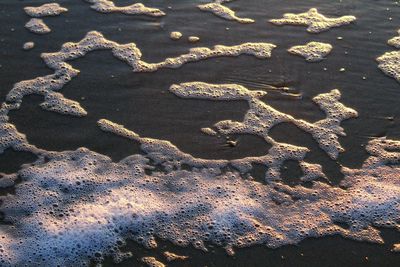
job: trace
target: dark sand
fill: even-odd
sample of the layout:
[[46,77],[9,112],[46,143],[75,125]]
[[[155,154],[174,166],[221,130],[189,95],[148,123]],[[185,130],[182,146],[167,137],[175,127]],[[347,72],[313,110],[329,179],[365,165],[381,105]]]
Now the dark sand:
[[[101,31],[106,38],[122,43],[135,42],[142,51],[144,61],[155,62],[187,52],[189,48],[197,46],[212,46],[216,44],[234,45],[245,42],[271,42],[278,46],[269,60],[261,60],[246,56],[235,58],[219,58],[185,65],[177,70],[162,69],[155,73],[136,74],[125,64],[114,58],[108,50],[95,52],[71,63],[82,72],[61,90],[67,98],[79,101],[88,112],[86,118],[74,118],[44,111],[38,106],[42,97],[30,96],[25,98],[21,109],[10,114],[11,120],[21,132],[25,133],[31,143],[49,150],[70,150],[83,146],[110,156],[116,161],[138,152],[138,145],[122,138],[102,132],[95,124],[98,119],[105,118],[124,125],[143,136],[168,140],[184,151],[198,157],[231,159],[265,154],[269,146],[259,138],[252,136],[237,136],[238,147],[225,147],[225,139],[207,136],[198,130],[224,119],[240,120],[248,108],[245,102],[218,102],[180,99],[166,91],[171,84],[196,80],[211,83],[237,83],[252,89],[263,89],[270,93],[263,99],[281,111],[312,122],[322,118],[323,114],[311,100],[313,96],[339,87],[343,103],[359,112],[359,118],[347,121],[342,125],[349,136],[339,139],[346,150],[336,162],[329,159],[310,136],[290,125],[279,125],[270,134],[278,140],[309,147],[313,151],[306,157],[309,161],[321,164],[332,182],[336,184],[341,180],[340,166],[359,167],[367,156],[363,147],[372,137],[383,136],[400,140],[400,83],[384,75],[377,67],[375,57],[393,49],[386,44],[387,40],[396,35],[400,24],[400,7],[393,1],[356,0],[330,1],[239,0],[228,4],[240,17],[251,17],[257,21],[253,24],[245,25],[221,19],[209,13],[200,12],[195,5],[208,1],[155,1],[143,1],[146,5],[160,8],[168,13],[163,19],[117,14],[101,14],[89,9],[89,5],[79,0],[56,1],[70,10],[58,17],[43,18],[53,32],[42,36],[30,33],[23,26],[30,19],[23,11],[23,6],[43,4],[49,1],[31,1],[1,0],[0,5],[0,101],[16,82],[52,73],[40,59],[40,53],[58,51],[64,42],[81,40],[89,30]],[[133,244],[128,246],[135,249],[133,258],[117,265],[109,261],[104,266],[134,266],[142,264],[136,260],[143,256],[156,255],[162,260],[161,251],[167,250],[190,256],[189,261],[171,263],[170,266],[400,266],[400,255],[390,252],[393,243],[400,242],[400,233],[384,229],[385,246],[346,240],[340,237],[331,237],[303,241],[297,246],[287,246],[274,250],[261,247],[254,247],[238,250],[234,257],[228,257],[221,248],[210,248],[211,253],[204,253],[190,248],[184,249],[161,243],[157,251],[146,250]],[[316,6],[322,14],[333,16],[353,15],[358,18],[357,23],[318,34],[308,34],[304,27],[288,26],[278,27],[268,23],[268,19],[279,18],[285,12],[297,13],[305,11]],[[311,41],[329,42],[335,47],[327,59],[319,63],[306,63],[304,59],[287,53],[289,47]],[[34,156],[7,151],[0,158],[0,172],[16,172],[22,163],[32,161]],[[269,89],[267,85],[286,86],[303,95],[302,101]],[[288,183],[295,184],[298,171],[296,164],[289,164],[285,176]],[[181,31],[185,36],[179,41],[172,41],[169,37],[170,31]],[[22,51],[22,45],[28,41],[35,41],[36,47],[30,51]],[[190,35],[200,36],[200,42],[192,45],[185,40]],[[263,175],[261,168],[253,174],[261,180]],[[121,6],[134,1],[114,1]],[[339,68],[346,68],[346,72],[339,72]]]

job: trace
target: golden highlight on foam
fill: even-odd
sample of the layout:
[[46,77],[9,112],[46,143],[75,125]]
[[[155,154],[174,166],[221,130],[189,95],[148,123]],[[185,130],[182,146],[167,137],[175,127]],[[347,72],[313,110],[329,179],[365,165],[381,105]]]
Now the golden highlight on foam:
[[45,4],[41,6],[37,7],[33,7],[29,6],[30,7],[25,7],[24,10],[26,14],[32,17],[36,17],[36,18],[48,16],[56,16],[68,11],[69,10],[63,7],[62,7],[57,3],[48,3],[50,4]]
[[[91,31],[81,41],[65,43],[58,52],[41,54],[45,63],[55,73],[16,83],[0,107],[0,154],[9,148],[34,153],[38,158],[34,163],[22,166],[18,173],[8,174],[0,173],[0,188],[14,188],[16,193],[1,196],[1,211],[12,226],[0,228],[1,243],[0,258],[2,266],[37,265],[56,266],[86,266],[91,262],[100,263],[110,255],[117,263],[133,255],[121,250],[128,238],[150,249],[157,249],[157,239],[167,240],[178,246],[190,246],[207,252],[209,244],[224,247],[228,254],[233,255],[236,249],[256,245],[264,245],[271,248],[297,243],[309,237],[321,237],[337,234],[354,240],[383,243],[379,228],[385,227],[400,230],[400,141],[378,138],[370,140],[365,149],[370,155],[359,169],[341,168],[344,178],[339,187],[330,185],[320,165],[306,162],[307,148],[275,141],[269,134],[272,128],[281,123],[291,123],[312,136],[326,154],[335,160],[344,149],[339,142],[339,136],[346,136],[341,121],[357,117],[358,113],[340,102],[341,94],[337,88],[315,96],[312,100],[325,114],[325,118],[315,122],[304,121],[274,108],[265,100],[266,91],[253,90],[237,84],[213,84],[196,81],[170,85],[169,92],[182,99],[200,99],[212,101],[247,101],[248,108],[241,121],[224,120],[198,130],[207,135],[251,134],[260,137],[272,146],[263,156],[226,160],[212,160],[198,158],[182,151],[170,141],[144,137],[118,123],[103,118],[97,122],[100,130],[121,136],[139,144],[142,153],[129,156],[116,163],[108,157],[81,147],[73,151],[48,151],[35,147],[9,121],[8,112],[19,109],[25,95],[36,94],[43,96],[42,109],[78,117],[86,116],[87,112],[78,102],[65,98],[59,91],[80,72],[66,62],[83,57],[91,51],[108,49],[117,58],[125,62],[136,72],[152,72],[164,68],[178,68],[184,64],[217,57],[235,57],[246,54],[261,59],[268,59],[276,45],[268,43],[244,43],[232,46],[196,47],[184,54],[155,63],[142,61],[142,53],[135,43],[121,44],[108,40],[99,32]],[[270,20],[275,24],[307,25],[309,32],[316,33],[354,22],[355,16],[328,18],[311,9],[305,13],[284,15],[284,19]],[[156,17],[166,15],[161,10],[147,7],[140,3],[120,8],[108,0],[87,0],[95,11],[104,13],[119,12],[130,15],[142,14]],[[34,32],[43,33],[50,30],[38,17],[58,15],[68,10],[56,4],[47,4],[37,7],[26,7],[24,12],[33,17],[27,28]],[[288,51],[312,62],[321,60],[330,53],[332,46],[325,43],[311,42],[305,45],[292,47]],[[299,181],[312,183],[311,189],[302,185],[289,186],[282,182],[281,171],[283,163],[288,160],[297,160],[303,173]],[[226,19],[246,23],[254,21],[236,17],[234,12],[222,4],[230,0],[218,0],[198,7]],[[392,51],[378,58],[379,66],[385,73],[399,80],[398,51]],[[264,183],[255,180],[251,174],[254,164],[261,164],[267,167]],[[168,261],[186,260],[188,258],[165,250],[161,257]],[[149,266],[166,266],[154,257],[144,257],[140,260]],[[387,42],[397,48],[397,36]],[[398,243],[391,250],[400,251]]]
[[[387,52],[377,58],[378,66],[385,74],[396,79],[399,83],[400,81],[400,51],[398,50],[399,51],[395,51]],[[389,39],[387,43],[392,46],[396,48],[400,48],[400,37],[394,37],[390,39]],[[400,31],[399,29],[399,33],[400,35]]]
[[387,43],[390,45],[400,49],[400,34],[400,30],[398,30],[398,34],[399,36],[396,36],[390,39],[389,39]]
[[155,17],[165,16],[166,14],[162,11],[160,9],[147,7],[141,3],[136,3],[131,5],[120,7],[116,6],[113,1],[107,0],[84,0],[87,2],[91,4],[91,8],[99,12],[104,13],[109,13],[120,12],[127,15],[145,15]]
[[312,8],[304,13],[295,14],[291,13],[284,14],[282,19],[273,19],[269,20],[272,24],[279,25],[292,25],[307,26],[307,31],[311,33],[318,33],[329,30],[329,29],[334,27],[338,27],[349,24],[356,20],[356,16],[344,16],[337,18],[330,18],[326,17],[318,12],[317,8]]
[[309,62],[317,62],[323,60],[331,51],[333,47],[329,44],[328,43],[316,42],[310,42],[304,45],[302,45],[294,46],[288,49],[288,52],[292,54],[298,55],[303,57]]
[[51,32],[51,29],[46,25],[42,19],[31,18],[25,25],[25,28],[34,33],[39,34],[46,34]]
[[246,24],[256,22],[252,19],[248,18],[243,18],[237,17],[234,11],[227,7],[221,4],[228,2],[230,2],[233,0],[215,0],[214,2],[206,4],[198,5],[198,8],[203,11],[210,12],[217,16],[227,20],[236,21],[240,23]]

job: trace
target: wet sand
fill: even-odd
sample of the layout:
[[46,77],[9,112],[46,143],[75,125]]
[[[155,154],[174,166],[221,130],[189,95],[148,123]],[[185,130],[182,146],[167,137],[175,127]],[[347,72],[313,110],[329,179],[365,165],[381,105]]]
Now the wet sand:
[[[1,19],[0,96],[2,100],[15,82],[51,73],[39,57],[41,52],[57,51],[64,42],[81,40],[88,31],[95,30],[102,32],[107,38],[122,43],[135,42],[142,51],[144,60],[154,62],[184,53],[193,46],[234,45],[244,42],[270,42],[279,46],[270,60],[261,60],[248,56],[236,58],[218,58],[185,65],[177,70],[162,69],[155,73],[135,73],[123,63],[117,60],[107,51],[97,51],[73,62],[72,65],[81,71],[80,75],[62,89],[67,98],[79,101],[90,114],[84,118],[74,118],[44,111],[38,106],[42,97],[30,96],[25,99],[20,110],[10,113],[11,120],[30,142],[42,148],[61,151],[84,146],[119,160],[138,151],[138,145],[122,138],[101,132],[96,125],[97,120],[104,117],[133,129],[141,135],[171,141],[184,151],[195,156],[214,159],[231,159],[265,154],[269,146],[255,136],[240,136],[236,147],[225,147],[225,139],[206,136],[198,130],[224,119],[241,120],[247,109],[245,101],[225,102],[180,99],[166,91],[171,84],[197,80],[212,83],[237,83],[252,89],[269,91],[264,101],[284,112],[311,121],[316,121],[324,116],[310,99],[314,96],[338,87],[342,90],[342,103],[359,111],[359,118],[343,123],[348,136],[340,139],[346,150],[335,163],[326,156],[311,137],[290,125],[279,125],[270,134],[277,140],[309,147],[312,151],[306,159],[322,165],[327,176],[336,184],[341,180],[340,165],[358,168],[367,156],[362,147],[372,137],[384,136],[395,139],[400,139],[400,111],[398,104],[400,84],[377,69],[375,58],[393,49],[386,44],[387,40],[396,35],[400,24],[399,7],[392,1],[345,1],[335,3],[315,1],[300,1],[294,5],[289,1],[270,1],[268,5],[260,1],[235,1],[229,4],[242,17],[251,17],[257,21],[253,24],[245,25],[221,19],[198,10],[194,1],[170,1],[166,3],[147,1],[148,5],[168,11],[168,16],[161,18],[96,13],[82,1],[57,1],[70,10],[61,16],[43,19],[53,32],[42,36],[32,34],[23,27],[29,18],[23,11],[23,7],[32,4],[46,3],[46,1],[17,1],[5,0],[0,5]],[[167,246],[169,250],[192,256],[187,262],[175,262],[170,266],[359,266],[394,266],[400,262],[400,255],[389,252],[393,243],[398,242],[400,235],[394,231],[384,230],[384,237],[387,243],[383,246],[357,242],[334,237],[303,241],[297,246],[287,246],[274,250],[258,247],[237,250],[235,257],[228,257],[221,248],[207,254],[198,251]],[[307,33],[304,27],[289,26],[277,27],[267,22],[272,18],[279,18],[283,13],[304,11],[316,6],[322,13],[337,16],[347,14],[356,15],[357,23],[316,35]],[[320,63],[306,63],[303,58],[291,55],[285,50],[295,45],[303,44],[310,41],[329,42],[333,47],[332,53]],[[0,155],[0,172],[15,172],[21,162],[33,160],[28,155],[10,152]],[[183,39],[173,42],[169,37],[170,31],[180,31],[186,36],[195,35],[200,37],[200,42],[194,45]],[[291,87],[295,93],[302,93],[302,101],[271,89],[269,85]],[[34,40],[36,47],[29,51],[22,51],[22,45]],[[296,165],[287,174],[289,184],[295,179]],[[156,252],[141,249],[135,256],[151,255]],[[132,259],[117,266],[130,266],[136,259]],[[261,170],[254,174],[261,179]],[[131,1],[116,1],[122,5]],[[346,72],[339,72],[339,68],[345,68]],[[105,266],[115,266],[111,262]]]

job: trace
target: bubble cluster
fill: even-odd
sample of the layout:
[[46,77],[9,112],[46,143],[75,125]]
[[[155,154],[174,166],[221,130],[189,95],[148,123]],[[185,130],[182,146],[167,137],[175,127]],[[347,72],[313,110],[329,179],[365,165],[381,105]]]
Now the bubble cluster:
[[[325,118],[312,123],[284,113],[274,108],[263,99],[267,92],[260,90],[252,90],[237,84],[212,84],[201,82],[189,82],[170,85],[169,92],[183,99],[202,99],[216,101],[247,101],[248,107],[242,121],[224,120],[201,130],[205,135],[222,135],[249,134],[259,136],[272,147],[263,155],[230,160],[214,160],[198,158],[182,151],[169,141],[143,137],[119,124],[106,119],[97,121],[101,130],[121,136],[139,144],[142,153],[129,156],[116,163],[106,156],[83,148],[72,151],[53,152],[36,148],[9,122],[8,113],[20,107],[23,97],[34,93],[43,96],[42,108],[49,111],[80,117],[87,115],[85,109],[76,101],[65,98],[59,91],[80,72],[66,62],[83,57],[94,50],[110,50],[115,57],[125,62],[136,72],[152,72],[162,68],[178,68],[184,64],[221,56],[235,57],[245,54],[261,59],[268,59],[276,45],[268,43],[247,43],[231,46],[217,45],[212,48],[202,47],[191,48],[187,53],[155,63],[142,61],[142,53],[135,43],[121,44],[108,40],[99,32],[91,31],[81,41],[64,43],[59,52],[41,54],[45,63],[55,73],[16,83],[0,108],[0,154],[9,148],[19,151],[30,151],[38,157],[32,164],[23,165],[17,173],[8,174],[0,173],[0,188],[14,188],[16,193],[0,196],[0,209],[6,223],[0,229],[0,266],[88,266],[100,263],[110,255],[117,263],[134,255],[121,249],[129,239],[150,249],[157,249],[157,240],[165,240],[182,247],[190,246],[208,252],[209,244],[223,247],[230,256],[239,248],[262,245],[272,248],[298,243],[306,238],[338,235],[356,240],[383,243],[379,228],[385,227],[400,230],[400,141],[381,138],[371,140],[366,147],[369,156],[360,169],[341,168],[344,178],[339,187],[332,186],[322,179],[327,179],[320,165],[306,162],[307,148],[278,142],[269,135],[270,130],[281,123],[290,123],[311,135],[327,155],[334,159],[344,150],[339,141],[339,136],[345,136],[342,121],[359,116],[356,111],[342,104],[340,91],[336,89],[316,96],[312,99],[325,114]],[[356,17],[327,18],[311,8],[308,12],[299,14],[285,14],[283,19],[270,20],[277,25],[290,24],[308,26],[308,31],[314,33],[351,23]],[[116,12],[154,16],[165,15],[161,10],[147,7],[139,3],[119,8],[107,0],[86,0],[94,10],[104,13]],[[291,47],[288,52],[304,56],[308,62],[322,60],[333,48],[328,44],[311,42],[303,46]],[[299,180],[312,185],[307,187],[302,184],[290,186],[282,181],[281,168],[287,160],[297,161],[303,173]],[[208,11],[226,19],[246,23],[255,21],[236,17],[233,11],[222,5],[230,0],[217,0],[212,3],[197,6],[202,10]],[[398,79],[400,71],[398,67],[399,55],[396,50],[378,58],[380,68]],[[26,7],[25,12],[34,17],[59,15],[67,10],[56,4],[46,4],[39,7]],[[250,175],[255,163],[266,166],[265,182],[258,182]],[[39,19],[33,18],[28,29],[41,33],[48,27]],[[144,257],[140,260],[149,266],[166,266],[155,257]],[[163,256],[167,261],[186,260],[187,257],[164,251]],[[397,39],[393,38],[387,43],[396,46]],[[399,244],[395,244],[392,251],[400,251]]]
[[185,164],[189,166],[196,167],[222,168],[228,165],[228,160],[212,160],[196,158],[189,154],[183,152],[170,142],[165,140],[161,140],[143,137],[141,137],[133,131],[127,129],[123,126],[105,119],[98,120],[98,125],[101,130],[115,134],[129,139],[138,142],[142,151],[146,153],[148,156],[155,164],[162,165],[165,170],[173,170],[180,167]]
[[51,29],[46,25],[42,19],[32,18],[25,24],[25,28],[34,33],[39,34],[46,34],[51,32]]
[[99,12],[104,13],[110,13],[119,12],[128,15],[145,15],[155,17],[165,16],[166,14],[162,11],[160,9],[147,7],[141,3],[136,3],[128,6],[120,7],[115,6],[114,2],[109,0],[84,0],[87,2],[91,4],[91,8]]
[[260,91],[251,91],[242,86],[231,84],[216,85],[199,82],[191,82],[171,86],[169,91],[180,97],[189,98],[217,100],[236,100],[240,99],[247,100],[250,108],[246,114],[243,122],[230,121],[230,120],[218,122],[214,126],[219,133],[224,134],[252,134],[259,135],[272,144],[276,143],[268,134],[272,127],[283,122],[289,122],[294,124],[301,129],[312,134],[314,138],[319,144],[328,154],[333,159],[337,158],[339,152],[345,151],[338,141],[338,135],[342,136],[346,135],[340,125],[343,120],[356,117],[358,115],[356,111],[343,105],[339,101],[341,95],[339,91],[335,89],[328,93],[318,95],[312,99],[326,113],[327,117],[314,123],[309,123],[303,120],[296,119],[291,116],[277,110],[273,108],[259,99],[267,93]]
[[25,7],[24,10],[26,14],[32,17],[36,17],[36,18],[48,16],[56,16],[68,11],[68,9],[60,6],[58,3],[49,3],[38,7],[34,7],[28,6],[30,7]]
[[59,52],[49,53],[43,53],[41,56],[48,67],[54,70],[53,74],[39,77],[29,80],[22,81],[15,84],[6,97],[7,103],[3,103],[0,108],[0,153],[9,148],[26,151],[36,154],[48,153],[29,144],[24,135],[20,133],[12,124],[8,123],[8,115],[9,111],[19,109],[24,96],[32,94],[42,95],[45,101],[39,105],[44,109],[62,114],[80,117],[88,115],[86,111],[77,101],[66,99],[62,94],[55,92],[60,90],[75,77],[79,74],[79,71],[66,62],[67,61],[85,56],[89,52],[101,49],[106,49],[111,50],[112,54],[119,59],[124,61],[133,68],[134,72],[149,72],[158,70],[160,68],[177,68],[189,62],[194,62],[214,57],[229,56],[238,56],[244,54],[251,55],[262,59],[269,58],[275,45],[266,43],[246,43],[235,46],[228,46],[218,45],[211,49],[203,47],[195,48],[190,49],[189,53],[181,55],[175,58],[167,58],[165,61],[157,63],[148,63],[140,60],[142,55],[141,52],[134,43],[126,44],[121,44],[105,39],[101,33],[94,31],[87,34],[80,42],[75,43],[69,42],[64,44]]
[[[246,247],[258,244],[273,248],[288,244],[295,244],[306,238],[337,234],[356,240],[383,243],[378,227],[399,228],[400,208],[400,185],[399,166],[386,166],[387,158],[381,158],[380,164],[367,164],[360,169],[344,169],[345,177],[341,188],[315,181],[312,188],[297,186],[291,187],[279,182],[264,185],[251,179],[243,179],[238,171],[228,169],[222,172],[222,167],[194,166],[189,172],[176,165],[174,169],[156,170],[157,163],[152,160],[158,152],[150,150],[143,155],[132,155],[115,164],[108,157],[81,148],[75,151],[54,152],[31,165],[26,165],[18,173],[22,180],[15,188],[15,194],[2,197],[3,204],[0,210],[6,215],[5,220],[15,225],[9,229],[1,228],[2,246],[0,257],[3,266],[27,265],[66,266],[87,266],[89,261],[100,262],[107,256],[112,256],[118,262],[132,255],[119,250],[129,238],[148,248],[157,248],[156,238],[170,241],[179,246],[190,246],[207,251],[207,243],[223,246],[230,255],[237,248]],[[400,146],[399,141],[381,140],[369,144],[371,151],[380,151]],[[158,140],[148,140],[147,146],[157,146]],[[164,160],[180,163],[181,157],[173,158]],[[380,152],[379,157],[391,155]],[[150,259],[150,264],[159,264]]]
[[28,152],[34,151],[38,153],[42,152],[41,151],[37,149],[32,145],[29,144],[27,140],[25,135],[21,133],[19,133],[15,126],[13,124],[2,121],[0,121],[0,154],[4,153],[4,152],[7,148],[11,148],[15,150],[16,151],[30,151]]
[[315,42],[310,42],[304,45],[294,46],[288,49],[288,52],[292,54],[298,55],[303,57],[309,62],[317,62],[322,60],[330,53],[332,49],[332,45],[328,44],[329,43]]
[[87,112],[82,108],[78,102],[71,100],[65,98],[62,94],[54,92],[50,92],[45,95],[45,101],[39,105],[43,108],[43,109],[59,113],[73,116],[82,117],[87,115]]
[[25,28],[26,28],[30,31],[37,34],[46,34],[51,32],[51,29],[46,25],[42,19],[38,19],[41,17],[52,16],[56,16],[68,11],[69,10],[63,7],[62,7],[57,3],[48,3],[38,7],[33,7],[29,6],[24,8],[25,13],[33,18],[30,20],[25,24]]
[[[184,164],[196,167],[224,167],[230,165],[241,173],[247,173],[251,171],[254,163],[265,165],[268,169],[265,174],[265,182],[270,183],[281,180],[281,169],[284,162],[288,160],[298,160],[304,175],[299,179],[304,182],[314,180],[318,178],[326,178],[320,165],[305,162],[304,158],[309,150],[306,148],[277,142],[269,136],[269,131],[276,125],[283,122],[291,122],[301,129],[310,133],[331,158],[336,159],[339,153],[344,150],[338,141],[338,135],[346,135],[340,125],[341,121],[358,116],[357,112],[338,102],[341,93],[337,90],[333,90],[329,93],[317,95],[313,100],[328,116],[324,119],[313,123],[309,123],[303,120],[296,119],[271,107],[260,100],[267,92],[261,91],[251,91],[242,86],[234,84],[209,84],[201,82],[191,82],[171,86],[169,91],[182,98],[204,99],[225,101],[236,100],[247,100],[250,108],[245,115],[243,122],[235,122],[230,120],[217,122],[212,128],[206,128],[201,129],[203,133],[212,135],[251,134],[259,136],[273,146],[265,155],[257,157],[248,157],[229,161],[223,160],[207,160],[194,157],[181,151],[170,142],[148,138],[144,138],[118,124],[105,119],[98,120],[98,125],[103,131],[110,132],[140,143],[142,150],[155,162],[162,165],[166,170],[172,170]],[[179,159],[178,163],[171,159]]]
[[[133,254],[119,251],[127,239],[133,240],[148,248],[157,248],[156,238],[170,241],[177,246],[190,246],[207,251],[206,242],[224,247],[229,254],[233,254],[235,249],[258,244],[273,248],[289,244],[295,244],[306,238],[337,234],[356,240],[383,243],[378,227],[399,227],[400,209],[400,180],[398,164],[400,160],[399,141],[381,139],[371,140],[366,149],[371,155],[361,169],[342,169],[345,176],[340,189],[314,179],[324,176],[319,165],[307,163],[302,160],[308,150],[304,148],[276,142],[268,136],[268,131],[274,124],[284,121],[291,122],[314,134],[337,149],[328,152],[340,150],[332,135],[344,133],[339,123],[345,119],[356,116],[356,112],[340,103],[340,94],[338,90],[316,96],[314,100],[327,115],[325,119],[312,124],[292,117],[276,110],[261,101],[265,91],[251,91],[243,86],[232,84],[210,84],[199,82],[171,85],[170,91],[179,97],[216,100],[243,100],[249,102],[249,109],[243,122],[223,121],[208,129],[222,134],[237,133],[250,133],[261,136],[273,145],[267,155],[233,160],[208,160],[196,158],[180,150],[168,141],[141,137],[136,133],[103,118],[98,123],[101,129],[124,137],[139,143],[143,154],[130,156],[117,163],[112,162],[110,158],[83,148],[73,151],[42,153],[34,164],[23,166],[17,175],[2,175],[0,182],[1,187],[12,186],[17,176],[23,181],[15,185],[15,194],[3,196],[0,211],[5,214],[5,220],[13,224],[13,228],[0,230],[3,242],[0,252],[0,260],[3,266],[12,266],[26,264],[33,266],[40,264],[50,266],[87,266],[89,262],[101,262],[106,256],[112,256],[117,263]],[[313,187],[309,188],[300,185],[291,187],[282,183],[279,177],[280,166],[286,159],[298,159],[304,174],[301,180],[311,182]],[[260,183],[245,174],[251,170],[253,162],[267,165],[266,183]],[[156,258],[144,257],[143,262],[152,266],[163,266]],[[20,141],[12,139],[16,148],[26,142],[22,135]],[[16,129],[8,125],[9,136],[18,136]],[[168,259],[178,259],[172,254],[163,254]],[[325,141],[324,134],[330,136]]]
[[307,26],[307,31],[311,33],[319,33],[328,30],[333,27],[338,27],[349,24],[356,20],[356,17],[352,16],[344,16],[337,18],[330,18],[326,17],[318,12],[317,8],[312,8],[304,13],[295,14],[291,13],[287,13],[283,15],[283,18],[279,19],[271,19],[270,22],[276,25],[294,25]]
[[228,2],[230,2],[233,0],[214,0],[214,2],[200,5],[198,5],[198,8],[203,11],[210,12],[217,16],[227,20],[236,21],[240,23],[246,24],[256,22],[252,19],[248,18],[241,18],[236,16],[234,11],[227,7],[221,4]]
[[[390,51],[392,52],[387,52],[382,55],[376,59],[378,63],[378,67],[387,75],[392,77],[398,81],[400,82],[400,64],[399,66],[400,58],[400,51]],[[397,48],[400,48],[400,37],[395,37],[389,40],[388,39],[388,44]],[[399,33],[400,35],[400,31],[399,29]]]
[[365,161],[363,166],[366,168],[373,168],[377,166],[384,165],[395,165],[400,164],[400,153],[396,152],[400,150],[400,142],[392,140],[389,140],[383,137],[384,138],[378,138],[370,141],[366,148],[367,151],[371,156]]
[[32,94],[37,94],[45,96],[45,102],[41,103],[41,107],[47,110],[74,116],[84,116],[88,113],[83,109],[78,102],[64,98],[61,94],[53,92],[62,89],[64,85],[70,81],[79,74],[79,71],[66,62],[78,58],[83,57],[89,52],[102,49],[109,49],[115,57],[125,62],[132,67],[134,72],[152,72],[162,68],[178,68],[184,64],[221,56],[238,56],[244,54],[251,55],[262,59],[269,58],[275,45],[267,43],[246,43],[235,46],[228,46],[218,45],[211,49],[205,47],[191,48],[188,53],[174,58],[168,58],[161,62],[157,63],[148,63],[141,60],[142,54],[134,43],[126,44],[121,44],[105,39],[101,33],[93,31],[87,34],[80,42],[75,43],[69,42],[64,44],[59,52],[49,53],[43,53],[41,56],[47,66],[55,71],[53,74],[19,82],[15,84],[11,91],[8,93],[6,98],[9,103],[15,103],[15,105],[3,105],[0,110],[0,114],[7,114],[10,109],[18,109],[24,96]]
[[378,67],[387,75],[392,77],[398,81],[400,82],[400,65],[398,64],[400,61],[400,51],[393,51],[391,52],[387,52],[381,56],[376,59],[378,63]]

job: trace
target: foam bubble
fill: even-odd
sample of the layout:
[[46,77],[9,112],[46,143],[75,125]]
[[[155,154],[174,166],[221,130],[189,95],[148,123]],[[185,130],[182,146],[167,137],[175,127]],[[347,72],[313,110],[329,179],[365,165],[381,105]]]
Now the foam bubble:
[[24,42],[23,49],[26,50],[30,50],[34,48],[35,44],[34,42],[26,42],[25,44]]
[[68,11],[69,10],[63,7],[62,7],[57,3],[47,3],[49,4],[45,4],[38,7],[25,7],[24,9],[25,13],[32,17],[36,17],[36,18],[40,17],[51,16],[56,16]]
[[84,0],[87,2],[92,4],[91,8],[99,12],[103,13],[107,13],[120,12],[127,15],[145,15],[154,17],[158,17],[166,15],[164,12],[159,9],[155,8],[151,8],[147,7],[141,3],[137,3],[130,5],[122,7],[116,7],[113,1],[105,0]]
[[188,39],[189,42],[194,43],[198,42],[200,39],[199,37],[195,36],[189,36]]
[[323,60],[331,51],[333,46],[327,43],[317,42],[310,42],[304,45],[294,46],[287,50],[289,51],[287,52],[304,57],[307,61],[311,62],[315,62]]
[[356,20],[356,17],[352,16],[344,16],[337,18],[328,18],[318,12],[317,8],[311,8],[310,10],[304,13],[295,14],[291,13],[287,13],[283,15],[283,18],[279,19],[271,19],[270,22],[276,25],[295,25],[308,26],[307,31],[311,33],[319,33],[328,30],[333,27],[338,27],[349,24]]
[[236,16],[234,11],[227,7],[221,4],[225,2],[229,2],[232,0],[215,0],[214,2],[206,4],[198,5],[199,10],[210,12],[217,16],[227,20],[236,21],[240,23],[246,24],[256,22],[252,19],[248,18],[241,18]]
[[51,29],[46,25],[42,19],[32,18],[25,24],[25,28],[26,28],[30,31],[37,34],[46,34],[51,32]]
[[180,32],[174,31],[170,33],[170,38],[173,40],[178,40],[182,37],[182,33]]

